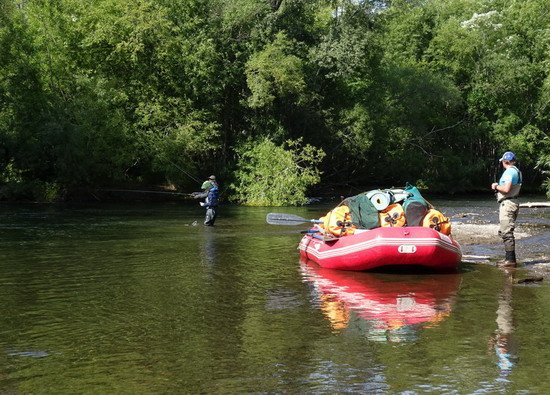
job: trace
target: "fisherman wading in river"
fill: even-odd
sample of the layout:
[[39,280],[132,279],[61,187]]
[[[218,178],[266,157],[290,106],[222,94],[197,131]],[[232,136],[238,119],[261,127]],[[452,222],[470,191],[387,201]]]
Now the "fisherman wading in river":
[[496,194],[497,200],[499,204],[499,235],[503,240],[505,251],[505,260],[498,262],[498,266],[511,267],[516,267],[515,241],[514,232],[515,224],[519,210],[519,203],[517,199],[522,185],[522,175],[520,171],[516,166],[516,157],[514,153],[509,151],[504,153],[499,162],[503,165],[504,171],[498,183],[492,183],[491,188]]
[[201,188],[204,192],[195,192],[191,194],[194,198],[199,199],[205,198],[205,202],[200,202],[200,205],[206,208],[206,214],[204,224],[208,226],[213,226],[217,216],[217,209],[219,197],[219,188],[214,175],[212,175],[202,184]]

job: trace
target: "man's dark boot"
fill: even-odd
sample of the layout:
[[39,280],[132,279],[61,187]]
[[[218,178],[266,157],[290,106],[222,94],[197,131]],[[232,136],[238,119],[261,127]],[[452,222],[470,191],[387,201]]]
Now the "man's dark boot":
[[515,251],[505,251],[505,258],[504,260],[497,263],[498,267],[516,267],[517,265]]

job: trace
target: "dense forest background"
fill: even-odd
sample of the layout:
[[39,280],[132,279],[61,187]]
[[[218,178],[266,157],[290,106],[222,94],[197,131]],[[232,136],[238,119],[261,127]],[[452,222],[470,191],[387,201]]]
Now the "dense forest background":
[[526,188],[535,191],[550,188],[550,0],[408,0],[380,1],[320,0],[0,0],[0,199],[58,200],[70,198],[76,190],[116,187],[172,187],[179,191],[193,191],[212,172],[223,181],[225,197],[244,204],[298,204],[313,187],[346,188],[402,186],[407,181],[432,190],[453,193],[486,190],[498,173],[498,157],[508,149],[518,154]]

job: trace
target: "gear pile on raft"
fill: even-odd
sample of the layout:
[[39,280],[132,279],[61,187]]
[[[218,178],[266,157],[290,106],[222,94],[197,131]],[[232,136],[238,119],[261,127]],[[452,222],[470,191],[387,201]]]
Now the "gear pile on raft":
[[437,210],[424,198],[416,187],[408,185],[402,189],[376,189],[344,199],[339,205],[317,221],[315,226],[306,233],[299,246],[302,257],[313,261],[326,268],[349,270],[367,270],[385,266],[419,266],[442,271],[455,270],[462,257],[460,246],[451,236],[451,221]]
[[424,198],[416,187],[408,185],[403,189],[397,189],[373,190],[345,199],[335,208],[320,218],[319,232],[326,234],[329,238],[333,236],[340,237],[354,234],[357,230],[370,229],[381,227],[393,227],[420,226],[429,227],[447,235],[451,235],[451,225],[450,220],[437,210]]

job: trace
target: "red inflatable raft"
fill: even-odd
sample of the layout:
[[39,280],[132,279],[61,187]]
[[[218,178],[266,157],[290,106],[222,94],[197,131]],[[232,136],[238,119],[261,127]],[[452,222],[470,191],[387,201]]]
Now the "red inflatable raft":
[[415,226],[411,227],[380,227],[337,238],[327,239],[317,233],[308,233],[302,239],[299,245],[300,254],[304,258],[312,260],[324,268],[361,271],[387,266],[418,266],[439,271],[451,271],[457,268],[462,256],[460,246],[454,239],[431,228]]

